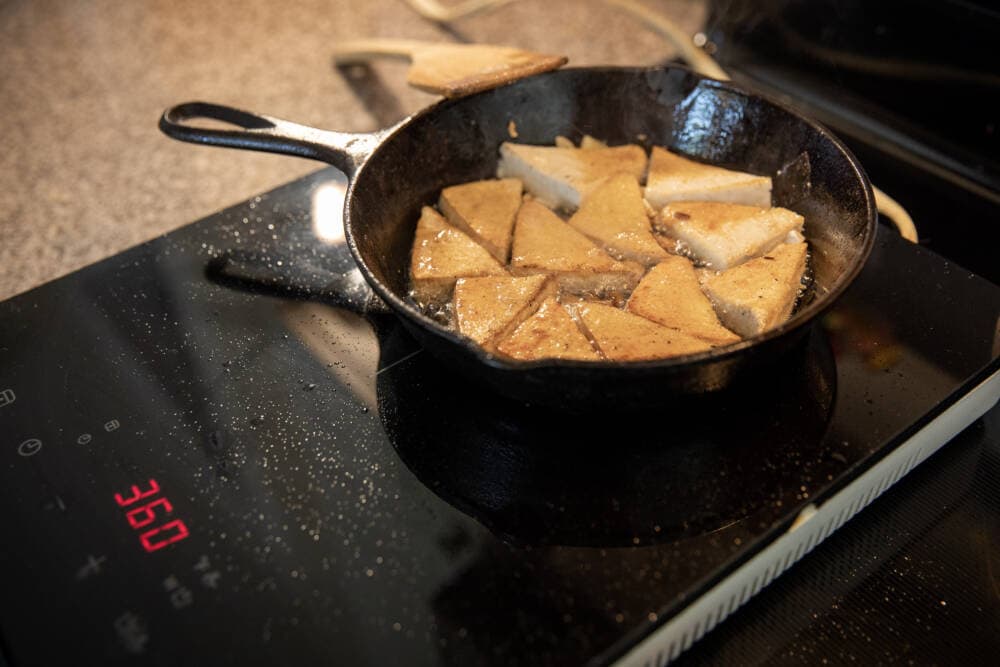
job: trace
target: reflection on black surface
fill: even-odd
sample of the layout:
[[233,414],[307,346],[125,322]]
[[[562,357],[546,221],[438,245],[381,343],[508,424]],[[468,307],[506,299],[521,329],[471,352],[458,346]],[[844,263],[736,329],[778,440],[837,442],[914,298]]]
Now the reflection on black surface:
[[[597,546],[640,545],[705,533],[745,519],[793,482],[778,473],[794,469],[783,464],[788,455],[818,448],[832,409],[835,379],[833,362],[826,339],[817,332],[780,367],[748,383],[714,395],[678,399],[644,412],[566,415],[513,402],[487,393],[440,369],[429,354],[379,374],[378,389],[381,417],[396,450],[412,472],[440,496],[503,535],[530,544]],[[396,358],[383,341],[384,358]]]

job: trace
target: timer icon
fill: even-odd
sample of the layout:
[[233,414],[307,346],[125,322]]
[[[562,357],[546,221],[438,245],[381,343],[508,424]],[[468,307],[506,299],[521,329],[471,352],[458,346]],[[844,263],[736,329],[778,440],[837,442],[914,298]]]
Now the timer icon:
[[18,453],[23,457],[29,457],[35,455],[42,447],[42,442],[36,438],[32,438],[22,442],[18,447]]

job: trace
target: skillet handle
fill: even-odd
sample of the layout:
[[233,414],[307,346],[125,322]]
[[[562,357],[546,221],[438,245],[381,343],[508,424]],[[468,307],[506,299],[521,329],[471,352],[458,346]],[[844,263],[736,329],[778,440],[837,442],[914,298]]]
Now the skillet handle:
[[[347,133],[321,130],[276,118],[221,105],[202,102],[188,102],[166,109],[159,122],[159,129],[169,137],[186,142],[290,155],[323,161],[336,167],[351,177],[376,148],[384,133]],[[227,123],[237,129],[222,129],[196,126],[187,122],[196,119],[205,119]]]

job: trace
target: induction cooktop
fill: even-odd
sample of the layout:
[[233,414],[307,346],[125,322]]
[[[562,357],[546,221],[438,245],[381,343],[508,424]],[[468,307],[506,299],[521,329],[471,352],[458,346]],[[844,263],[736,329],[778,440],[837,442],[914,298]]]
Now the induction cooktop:
[[568,414],[502,399],[439,366],[374,299],[348,255],[341,225],[344,177],[329,168],[0,304],[0,496],[5,518],[0,563],[0,648],[9,665],[108,664],[666,664],[998,401],[1000,288],[881,227],[872,257],[856,283],[784,362],[722,393],[672,400],[653,410]]

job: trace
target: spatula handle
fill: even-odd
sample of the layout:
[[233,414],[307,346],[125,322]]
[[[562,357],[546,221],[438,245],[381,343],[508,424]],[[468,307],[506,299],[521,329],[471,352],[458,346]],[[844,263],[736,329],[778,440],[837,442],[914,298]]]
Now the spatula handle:
[[388,57],[412,60],[417,52],[433,45],[433,43],[416,40],[410,40],[386,38],[370,38],[341,42],[335,45],[333,51],[333,59],[336,64],[346,64],[363,63],[381,57]]

